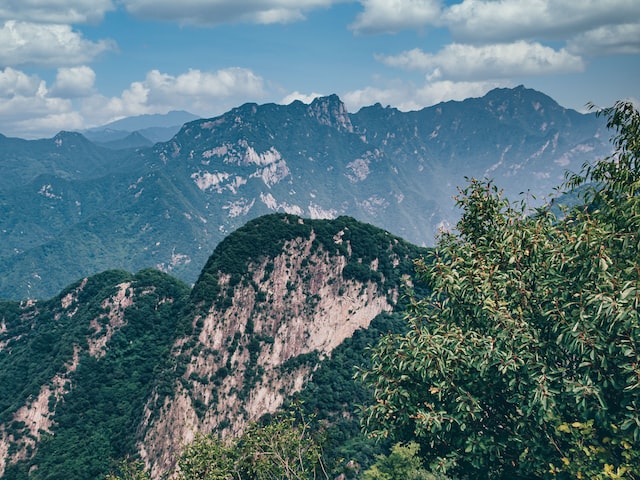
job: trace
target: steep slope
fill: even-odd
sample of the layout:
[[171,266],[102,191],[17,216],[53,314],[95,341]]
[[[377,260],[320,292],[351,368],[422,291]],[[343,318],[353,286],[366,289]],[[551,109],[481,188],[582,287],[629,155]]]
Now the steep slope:
[[15,187],[0,186],[0,231],[3,241],[0,245],[0,298],[47,298],[78,277],[94,274],[106,268],[122,268],[132,271],[151,266],[165,270],[192,284],[209,254],[223,238],[253,218],[278,211],[313,218],[335,218],[345,214],[380,227],[419,245],[431,245],[439,229],[455,224],[458,215],[452,198],[467,177],[489,176],[513,198],[525,191],[534,205],[561,183],[566,169],[577,171],[582,163],[605,156],[611,149],[602,119],[563,108],[546,95],[523,87],[493,90],[483,97],[441,104],[411,113],[375,105],[350,114],[336,95],[315,99],[309,106],[298,101],[288,105],[246,104],[213,119],[201,119],[185,124],[170,141],[145,148],[112,151],[94,146],[77,134],[65,134],[50,140],[29,142],[0,138],[8,148],[0,150],[0,167],[8,166],[8,176],[19,180]]
[[110,271],[82,280],[66,289],[53,299],[43,302],[0,302],[0,477],[10,479],[98,478],[110,469],[112,460],[133,452],[136,425],[141,421],[144,403],[156,381],[155,374],[164,364],[180,326],[178,314],[187,298],[189,288],[181,282],[157,271],[147,270],[134,275],[121,271]]
[[172,383],[158,388],[146,407],[145,432],[138,445],[143,459],[151,466],[154,477],[172,469],[181,443],[192,439],[196,431],[216,431],[223,435],[239,434],[246,422],[273,412],[292,394],[301,390],[309,380],[318,364],[358,329],[367,328],[372,320],[381,313],[392,311],[398,302],[401,279],[412,272],[412,260],[422,251],[389,233],[346,217],[331,220],[304,220],[297,216],[282,214],[259,217],[224,239],[210,258],[192,292],[190,317],[194,330],[175,343],[176,377]]
[[[193,289],[158,270],[145,269],[134,275],[117,269],[79,280],[49,301],[0,302],[0,477],[13,479],[74,479],[99,478],[112,468],[116,460],[139,455],[157,478],[173,470],[178,452],[199,431],[216,431],[225,436],[241,432],[247,422],[272,412],[312,381],[314,372],[353,334],[366,328],[381,314],[396,310],[403,280],[413,272],[412,260],[425,252],[390,233],[345,216],[332,220],[312,220],[286,214],[275,214],[256,218],[225,238],[211,255]],[[350,409],[343,416],[335,411],[347,407],[343,400],[324,413],[343,417],[354,414]],[[351,365],[341,365],[341,375],[350,376]]]

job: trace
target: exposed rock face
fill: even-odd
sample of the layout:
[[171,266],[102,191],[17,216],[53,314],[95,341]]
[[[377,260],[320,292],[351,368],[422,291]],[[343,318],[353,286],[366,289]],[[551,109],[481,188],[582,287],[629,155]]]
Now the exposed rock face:
[[[116,270],[83,279],[48,301],[0,302],[0,477],[23,476],[36,469],[58,478],[81,465],[92,465],[97,479],[112,462],[139,453],[156,479],[174,471],[181,449],[199,432],[216,432],[225,437],[241,434],[248,423],[277,410],[292,394],[302,391],[324,360],[358,329],[366,329],[379,314],[396,309],[403,277],[413,272],[412,260],[424,251],[381,229],[342,216],[334,220],[310,220],[283,213],[256,218],[227,237],[214,251],[193,288],[157,270],[145,269],[134,275]],[[83,441],[82,459],[59,453],[79,441]],[[76,472],[67,478],[83,480],[86,474]]]
[[[4,368],[9,367],[8,376],[1,381],[10,382],[15,390],[13,398],[6,398],[4,388],[0,412],[4,421],[0,425],[0,478],[8,468],[18,462],[31,463],[38,452],[43,434],[53,438],[59,433],[56,414],[59,408],[78,387],[75,374],[85,362],[98,361],[112,351],[111,338],[126,326],[128,310],[148,302],[150,294],[154,293],[156,286],[134,286],[131,275],[123,271],[113,275],[106,273],[101,277],[85,278],[65,293],[49,301],[7,302],[0,306],[0,353]],[[160,305],[173,302],[173,298],[160,296],[153,307],[158,310]],[[14,378],[24,371],[44,374],[37,378]],[[42,383],[37,393],[27,394],[38,380]],[[17,366],[5,363],[12,356],[16,357]],[[109,284],[109,280],[127,278],[123,283]],[[38,469],[38,463],[33,463],[28,470]],[[68,349],[73,353],[62,362]],[[38,366],[37,361],[45,362]]]
[[13,424],[24,425],[19,435],[9,432],[6,425],[0,425],[0,478],[4,475],[5,468],[8,464],[27,459],[34,450],[43,433],[50,434],[55,412],[55,406],[69,387],[69,377],[77,368],[79,358],[76,346],[72,362],[66,364],[64,370],[55,375],[48,384],[42,386],[38,395],[34,398],[29,400],[14,413]]
[[564,183],[566,170],[578,172],[583,164],[611,154],[605,119],[565,109],[543,93],[521,87],[493,90],[483,97],[444,103],[408,113],[378,104],[350,113],[336,95],[319,98],[307,105],[297,100],[288,105],[245,104],[214,118],[189,121],[169,140],[147,148],[116,150],[101,148],[76,133],[61,133],[53,139],[28,141],[0,137],[0,192],[13,192],[2,198],[0,261],[0,299],[50,298],[69,283],[108,268],[121,268],[133,272],[152,266],[190,283],[195,282],[214,245],[252,219],[271,213],[288,213],[310,218],[336,218],[344,214],[381,227],[417,245],[433,245],[439,231],[453,227],[460,216],[453,199],[468,178],[490,178],[515,202],[527,191],[526,201],[533,207],[545,202],[556,187]]
[[[250,262],[243,278],[234,280],[232,275],[218,272],[218,287],[228,300],[213,303],[194,315],[194,336],[177,340],[175,355],[184,362],[184,373],[175,381],[173,395],[162,398],[155,397],[148,403],[144,428],[146,433],[139,443],[140,452],[155,478],[173,469],[181,445],[192,440],[197,431],[216,431],[223,435],[239,435],[246,424],[276,410],[288,396],[301,390],[311,376],[318,362],[358,329],[367,327],[376,316],[393,308],[398,298],[399,284],[385,281],[367,281],[345,278],[344,271],[349,262],[362,262],[367,260],[354,257],[348,240],[343,243],[343,230],[332,236],[333,246],[342,245],[347,255],[331,253],[331,245],[319,245],[316,233],[312,229],[310,234],[285,241],[278,255]],[[379,259],[374,259],[365,266],[375,273],[378,269]],[[390,241],[386,255],[394,255]]]

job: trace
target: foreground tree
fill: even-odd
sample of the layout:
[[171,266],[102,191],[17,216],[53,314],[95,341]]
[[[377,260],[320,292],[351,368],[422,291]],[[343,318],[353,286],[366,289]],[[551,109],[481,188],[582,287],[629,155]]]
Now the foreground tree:
[[116,465],[114,472],[106,475],[105,480],[151,480],[150,473],[145,468],[143,462],[137,461],[123,460]]
[[603,112],[614,132],[615,154],[569,178],[568,188],[582,187],[584,204],[565,212],[559,220],[547,208],[527,216],[526,205],[509,203],[492,184],[472,180],[457,201],[464,211],[455,233],[443,234],[430,257],[416,261],[417,275],[434,293],[426,300],[414,300],[406,313],[410,328],[407,334],[387,336],[373,352],[373,367],[358,374],[374,391],[376,403],[363,409],[363,426],[374,436],[392,436],[399,441],[417,440],[431,468],[461,478],[545,478],[557,475],[578,478],[640,478],[640,318],[640,116],[630,103],[619,103]]
[[438,479],[431,473],[425,469],[418,454],[419,446],[416,442],[410,442],[407,444],[395,444],[388,455],[379,455],[373,465],[362,474],[362,480],[444,480],[443,478]]
[[[328,477],[323,465],[322,450],[323,439],[319,431],[312,431],[311,427],[312,423],[303,415],[298,407],[294,406],[291,411],[279,411],[267,423],[251,422],[242,435],[235,438],[221,439],[212,434],[197,433],[192,442],[185,446],[178,460],[178,472],[165,472],[162,478],[176,478],[180,480],[307,480]],[[107,476],[105,480],[149,480],[151,476],[142,463],[125,461],[117,465],[116,471]]]
[[198,435],[192,443],[186,446],[178,462],[180,480],[284,480],[297,480],[321,478],[328,478],[323,466],[321,445],[322,441],[318,433],[310,430],[311,423],[298,412],[279,412],[267,424],[251,423],[240,438],[222,440],[210,435]]

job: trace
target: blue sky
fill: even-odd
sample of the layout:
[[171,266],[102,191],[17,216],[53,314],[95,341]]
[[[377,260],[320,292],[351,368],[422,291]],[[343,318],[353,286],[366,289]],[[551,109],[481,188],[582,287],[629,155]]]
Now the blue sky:
[[211,118],[246,102],[287,104],[296,99],[307,102],[319,95],[338,94],[351,112],[377,102],[404,110],[415,110],[441,102],[480,96],[495,87],[511,87],[521,84],[542,91],[566,107],[582,110],[588,101],[605,107],[620,99],[640,99],[640,0],[631,0],[229,0],[0,0],[0,134],[25,138],[49,137],[61,130],[76,130],[101,125],[127,116],[181,110]]

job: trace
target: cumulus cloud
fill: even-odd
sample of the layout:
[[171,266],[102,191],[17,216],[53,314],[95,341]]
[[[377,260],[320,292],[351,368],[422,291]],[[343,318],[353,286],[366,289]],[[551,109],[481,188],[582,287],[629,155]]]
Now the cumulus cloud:
[[365,10],[358,15],[350,27],[354,32],[371,34],[384,33],[396,33],[405,29],[421,28],[437,22],[440,15],[440,2],[436,0],[360,0]]
[[36,136],[45,136],[41,133],[57,132],[63,126],[70,128],[79,128],[82,124],[82,116],[73,110],[71,102],[65,99],[50,97],[44,81],[34,75],[29,75],[8,67],[0,71],[0,133],[10,136],[29,138]]
[[254,0],[247,1],[229,0],[220,0],[212,2],[204,2],[200,0],[183,0],[179,2],[172,0],[121,0],[130,13],[140,17],[176,21],[182,24],[201,25],[217,25],[225,23],[256,23],[260,24],[287,23],[304,19],[306,12],[319,7],[327,7],[336,2],[336,0]]
[[[31,96],[37,93],[43,83],[37,76],[30,76],[18,70],[8,67],[3,70],[0,70],[0,98],[4,99],[19,96]],[[2,108],[3,103],[0,103],[0,108]]]
[[113,0],[3,0],[0,6],[0,19],[24,21],[28,22],[62,24],[95,23],[101,20],[105,13],[115,8]]
[[92,126],[98,125],[128,116],[155,113],[165,113],[170,110],[186,110],[205,117],[219,114],[250,99],[259,100],[265,96],[263,80],[248,69],[234,67],[211,72],[205,72],[193,69],[175,76],[155,70],[148,72],[144,80],[134,82],[117,97],[107,97],[96,95],[83,99],[82,110]]
[[210,109],[215,102],[224,98],[261,98],[264,93],[263,79],[246,68],[232,67],[212,72],[204,72],[197,69],[191,69],[185,73],[174,76],[154,70],[148,73],[144,82],[139,86],[134,84],[135,88],[145,92],[148,102],[155,104],[166,102],[172,105],[183,102],[189,104],[192,108],[200,110]]
[[0,70],[0,134],[27,138],[51,136],[61,130],[71,130],[98,126],[123,117],[151,113],[165,113],[170,110],[187,110],[203,116],[220,114],[250,99],[259,100],[265,96],[263,80],[251,71],[243,68],[231,68],[210,72],[191,70],[175,76],[155,70],[150,71],[143,80],[133,82],[117,96],[107,97],[94,90],[95,72],[88,66],[59,68],[54,84],[49,89],[45,81],[34,75],[30,75],[10,67]]
[[94,70],[87,66],[78,66],[80,67],[59,68],[57,72],[55,83],[51,89],[51,95],[62,98],[73,98],[86,97],[93,93],[95,80],[96,76]]
[[448,81],[439,81],[429,82],[417,87],[409,83],[395,84],[385,88],[369,87],[349,92],[340,96],[350,111],[355,112],[363,107],[377,103],[394,106],[402,111],[415,111],[444,101],[455,100],[461,100],[472,97],[478,97],[482,96],[492,89],[500,86],[505,87],[505,82],[484,81],[480,82],[456,82]]
[[571,54],[564,49],[558,51],[540,44],[520,41],[508,44],[497,44],[478,46],[459,44],[449,44],[435,54],[426,53],[419,49],[415,49],[393,56],[377,56],[378,60],[390,66],[411,70],[428,71],[430,78],[437,79],[444,78],[462,80],[507,78],[513,76],[553,74],[582,71],[585,65],[580,57]]
[[632,0],[585,0],[577,1],[555,0],[466,0],[451,6],[442,14],[442,23],[447,26],[455,39],[467,42],[488,41],[504,42],[519,39],[564,39],[601,26],[627,23],[628,18],[640,18],[640,2]]
[[580,54],[602,55],[621,54],[636,54],[640,53],[640,23],[631,23],[627,24],[600,27],[578,35],[571,39],[568,43],[568,50]]
[[297,91],[294,91],[283,98],[280,103],[284,105],[288,105],[294,101],[298,100],[306,104],[309,104],[316,98],[324,96],[323,94],[318,93],[304,94]]
[[59,24],[39,24],[9,20],[0,29],[0,66],[37,65],[55,67],[88,63],[101,53],[115,48],[114,42],[107,40],[95,42],[84,39],[81,34],[72,30],[71,26]]

